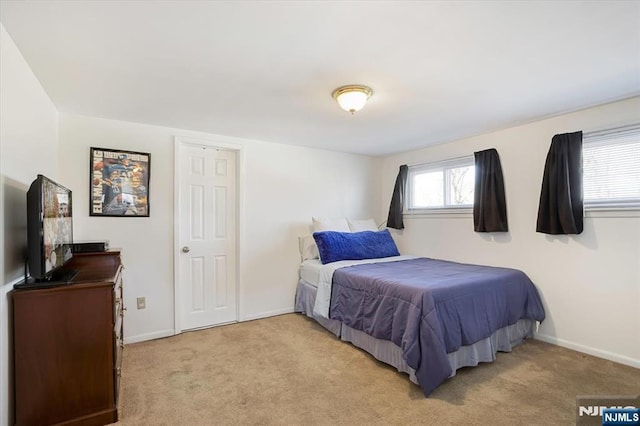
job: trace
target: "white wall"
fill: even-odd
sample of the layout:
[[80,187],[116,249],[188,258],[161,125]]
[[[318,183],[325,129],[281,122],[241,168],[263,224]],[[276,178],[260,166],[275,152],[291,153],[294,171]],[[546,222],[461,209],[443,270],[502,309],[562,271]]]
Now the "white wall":
[[[73,115],[60,114],[60,181],[74,192],[74,239],[109,239],[112,247],[122,247],[125,267],[125,304],[128,308],[125,324],[125,341],[130,342],[172,334],[174,327],[173,238],[174,136],[190,136],[242,145],[244,152],[244,211],[242,215],[244,233],[239,260],[243,303],[239,318],[250,319],[292,311],[299,264],[297,236],[309,232],[311,216],[346,216],[363,218],[375,215],[379,205],[379,159],[368,157],[286,145],[218,136],[147,125]],[[151,153],[150,218],[112,218],[88,217],[89,167],[89,149],[93,147],[124,149]],[[136,310],[135,297],[146,296],[147,306],[145,310]]]
[[598,356],[640,367],[640,228],[640,212],[597,214],[587,213],[582,234],[577,236],[549,236],[535,232],[538,203],[545,160],[553,134],[580,130],[591,131],[640,122],[640,97],[584,110],[501,131],[386,157],[383,162],[381,215],[387,212],[399,164],[413,165],[471,154],[475,151],[495,147],[500,155],[504,174],[510,233],[503,234],[482,234],[473,232],[472,215],[405,217],[405,229],[394,234],[402,252],[458,261],[518,268],[524,270],[539,288],[548,316],[539,329],[538,338]]
[[2,278],[0,290],[0,426],[12,423],[9,419],[11,402],[9,367],[9,322],[7,293],[12,289],[12,285],[23,277],[24,252],[26,245],[26,192],[30,184],[39,173],[57,180],[58,162],[58,140],[57,136],[58,116],[56,109],[3,26],[0,24],[0,233],[1,237],[0,274]]

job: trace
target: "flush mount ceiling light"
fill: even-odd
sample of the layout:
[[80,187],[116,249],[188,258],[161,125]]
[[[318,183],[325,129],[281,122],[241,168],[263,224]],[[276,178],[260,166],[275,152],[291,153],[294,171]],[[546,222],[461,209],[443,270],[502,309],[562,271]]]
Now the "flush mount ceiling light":
[[353,113],[363,108],[369,98],[372,94],[372,89],[366,86],[358,85],[347,85],[338,88],[333,91],[332,96],[344,110]]

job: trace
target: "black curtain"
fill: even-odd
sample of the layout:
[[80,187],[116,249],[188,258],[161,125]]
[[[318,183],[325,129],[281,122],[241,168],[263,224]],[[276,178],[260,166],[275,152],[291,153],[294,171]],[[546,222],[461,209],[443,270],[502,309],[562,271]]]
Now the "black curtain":
[[388,215],[387,223],[387,227],[397,229],[404,229],[403,218],[403,210],[408,170],[408,165],[401,165],[396,180]]
[[473,215],[474,217],[474,230],[477,232],[507,232],[508,228],[505,195],[503,176],[500,159],[498,153],[494,148],[474,153],[475,159],[475,181]]
[[582,131],[571,133],[554,135],[546,160],[541,191],[537,223],[537,232],[549,234],[580,234],[583,230],[583,206]]

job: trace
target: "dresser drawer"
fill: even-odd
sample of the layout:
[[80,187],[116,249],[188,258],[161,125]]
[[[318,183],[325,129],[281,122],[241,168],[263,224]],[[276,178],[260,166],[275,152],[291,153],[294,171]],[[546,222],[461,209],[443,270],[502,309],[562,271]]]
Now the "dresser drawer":
[[118,270],[116,277],[114,288],[114,313],[113,320],[115,337],[118,339],[122,337],[122,328],[124,313],[126,310],[123,304],[123,284],[122,273],[123,267],[121,266]]
[[114,349],[114,363],[113,367],[114,383],[114,396],[116,407],[118,403],[120,385],[122,373],[122,365],[124,344],[123,337],[123,326],[124,314],[126,310],[123,299],[123,279],[122,272],[124,268],[121,264],[116,277],[114,287],[114,319],[113,323]]
[[123,340],[120,338],[115,341],[116,346],[115,353],[116,354],[115,359],[114,371],[115,379],[115,388],[116,404],[117,402],[117,396],[118,394],[120,381],[122,373],[122,358],[124,346]]
[[122,303],[120,303],[119,306],[117,304],[115,310],[114,333],[116,340],[122,337],[123,320],[124,312],[122,308]]

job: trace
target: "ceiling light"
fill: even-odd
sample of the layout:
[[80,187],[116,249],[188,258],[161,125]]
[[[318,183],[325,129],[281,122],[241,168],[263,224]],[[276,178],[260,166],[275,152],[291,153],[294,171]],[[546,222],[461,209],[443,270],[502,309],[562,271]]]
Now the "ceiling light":
[[337,88],[333,91],[332,96],[344,110],[353,113],[363,108],[369,98],[372,94],[372,91],[370,87],[359,85],[348,85]]

